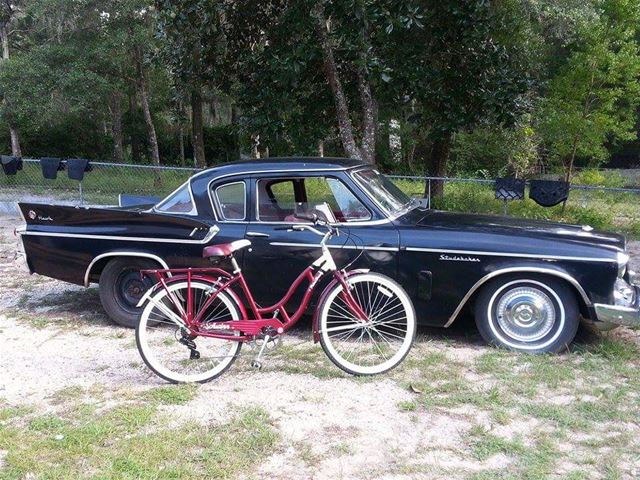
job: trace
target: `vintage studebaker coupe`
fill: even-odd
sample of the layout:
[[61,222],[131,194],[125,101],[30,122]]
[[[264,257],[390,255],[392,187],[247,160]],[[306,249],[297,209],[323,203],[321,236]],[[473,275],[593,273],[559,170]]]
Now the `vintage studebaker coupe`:
[[342,235],[331,240],[338,264],[370,269],[394,277],[411,295],[420,325],[449,327],[465,310],[473,312],[481,335],[490,343],[521,351],[550,352],[561,350],[573,340],[581,317],[601,325],[639,323],[640,288],[631,285],[624,236],[578,226],[502,217],[441,212],[424,208],[419,201],[410,198],[371,166],[352,160],[324,158],[289,158],[239,162],[214,167],[196,174],[160,203],[128,207],[92,208],[23,203],[18,204],[27,225],[19,229],[30,272],[85,286],[98,282],[102,304],[111,318],[121,325],[134,326],[139,315],[136,305],[146,289],[138,270],[157,267],[173,268],[208,265],[201,252],[205,246],[245,238],[253,244],[238,255],[258,300],[267,303],[279,298],[300,271],[318,255],[318,240],[312,233],[281,228],[301,221],[299,213],[324,207],[341,227]]

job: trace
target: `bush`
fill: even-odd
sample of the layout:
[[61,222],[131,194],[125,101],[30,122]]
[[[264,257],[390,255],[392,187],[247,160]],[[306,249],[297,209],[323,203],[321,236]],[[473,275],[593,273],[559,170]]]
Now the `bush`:
[[586,169],[583,170],[575,176],[572,183],[579,185],[594,186],[616,188],[625,187],[625,178],[617,171],[609,170],[605,171],[594,169]]

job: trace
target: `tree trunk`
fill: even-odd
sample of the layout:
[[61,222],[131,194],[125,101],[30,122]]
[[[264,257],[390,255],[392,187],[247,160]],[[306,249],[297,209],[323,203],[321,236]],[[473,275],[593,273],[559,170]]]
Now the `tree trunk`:
[[123,143],[124,145],[122,126],[122,92],[117,91],[112,94],[111,98],[110,111],[112,119],[111,120],[111,132],[113,140],[113,158],[115,162],[123,162],[124,158],[124,150]]
[[357,146],[353,132],[353,126],[350,117],[349,108],[344,90],[338,74],[337,65],[334,58],[333,49],[327,30],[327,23],[324,12],[324,2],[318,1],[311,12],[316,21],[316,31],[321,49],[323,53],[323,66],[327,80],[333,93],[340,138],[347,155],[355,159],[363,160],[360,150]]
[[258,159],[260,158],[260,154],[259,147],[260,143],[259,139],[259,135],[255,135],[251,137],[252,143],[252,158]]
[[[16,157],[22,157],[22,155],[18,131],[14,123],[10,120],[8,121],[10,132],[12,155]],[[0,25],[0,40],[2,44],[2,60],[9,60],[9,49],[8,26],[6,22],[2,22]],[[6,92],[4,101],[6,103]]]
[[138,108],[137,97],[136,93],[129,96],[129,105],[130,117],[132,121],[131,129],[131,133],[129,138],[130,142],[131,150],[131,159],[133,163],[140,163],[142,158],[142,146],[134,125],[137,115]]
[[[158,166],[160,165],[159,150],[156,131],[151,114],[148,99],[146,80],[140,64],[139,67],[139,73],[138,84],[140,101],[147,130],[148,140],[151,148],[152,162],[153,164]],[[156,187],[161,185],[161,178],[158,170],[154,170],[154,184]]]
[[[362,108],[362,139],[360,151],[362,159],[368,163],[375,164],[375,148],[377,125],[377,106],[372,96],[371,87],[363,67],[358,70],[358,87]],[[360,60],[365,63],[365,57]]]
[[[427,176],[443,177],[447,175],[447,164],[451,146],[451,133],[447,132],[433,140],[431,148],[429,162],[425,161],[426,173]],[[444,192],[444,180],[432,180],[430,183],[430,190],[428,180],[425,186],[425,198],[430,196],[431,200],[442,197]]]
[[143,112],[145,123],[147,129],[148,139],[151,148],[152,162],[156,165],[160,165],[159,151],[157,137],[150,110],[146,85],[144,80],[139,81],[139,91],[140,101]]
[[205,168],[206,164],[203,131],[203,104],[200,86],[195,86],[192,92],[191,98],[192,128],[194,163],[196,167]]
[[181,122],[179,126],[179,132],[178,130],[179,138],[179,154],[180,164],[183,165],[185,164],[185,153],[184,132],[184,127]]
[[570,183],[573,175],[573,168],[574,166],[578,143],[578,135],[575,135],[573,141],[572,147],[572,151],[568,161],[565,165],[565,181]]

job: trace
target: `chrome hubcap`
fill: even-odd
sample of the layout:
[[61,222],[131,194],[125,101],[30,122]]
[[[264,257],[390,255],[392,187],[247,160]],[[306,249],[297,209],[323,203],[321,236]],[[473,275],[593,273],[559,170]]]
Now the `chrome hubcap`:
[[552,329],[556,319],[556,315],[554,305],[550,297],[544,291],[530,287],[519,287],[510,290],[501,297],[497,305],[496,314],[498,323],[502,330],[515,340],[526,342],[534,342],[546,336]]

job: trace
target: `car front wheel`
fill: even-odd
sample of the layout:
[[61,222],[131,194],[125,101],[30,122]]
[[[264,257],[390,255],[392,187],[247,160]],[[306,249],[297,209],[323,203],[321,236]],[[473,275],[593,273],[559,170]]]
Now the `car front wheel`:
[[475,303],[475,320],[481,335],[488,343],[513,350],[534,353],[558,352],[567,348],[575,337],[579,323],[579,307],[574,293],[563,281],[542,276],[532,277],[503,277],[493,280],[482,289]]

